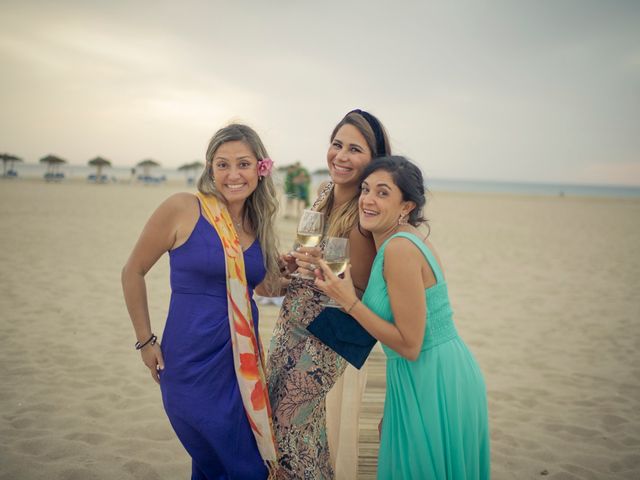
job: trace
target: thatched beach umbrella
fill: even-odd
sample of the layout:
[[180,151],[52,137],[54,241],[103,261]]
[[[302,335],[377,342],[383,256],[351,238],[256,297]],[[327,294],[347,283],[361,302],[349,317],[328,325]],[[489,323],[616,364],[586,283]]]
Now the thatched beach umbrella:
[[195,161],[190,163],[185,164],[178,168],[178,170],[190,170],[188,169],[197,170],[203,168],[205,164],[203,162],[199,161]]
[[193,162],[184,164],[179,167],[178,166],[178,171],[196,171],[200,170],[204,167],[204,163],[200,161],[195,161]]
[[60,165],[67,163],[67,161],[61,158],[51,154],[50,154],[40,159],[40,163],[44,163],[47,164],[47,174],[57,174],[59,169]]
[[187,183],[191,185],[195,182],[195,174],[200,171],[204,168],[204,163],[200,161],[195,161],[193,162],[184,164],[178,167],[178,171],[181,171],[185,172],[187,179]]
[[7,163],[9,163],[9,171],[13,171],[14,163],[16,162],[20,162],[24,161],[20,158],[11,154],[3,153],[4,154],[0,154],[0,159],[2,160],[3,164],[3,176],[7,176]]
[[111,167],[111,161],[99,156],[98,156],[88,161],[88,165],[96,167],[96,181],[101,182],[102,169],[105,167]]
[[142,167],[143,171],[143,175],[148,176],[151,168],[160,166],[160,164],[154,160],[150,159],[146,159],[141,161],[137,164],[138,167]]

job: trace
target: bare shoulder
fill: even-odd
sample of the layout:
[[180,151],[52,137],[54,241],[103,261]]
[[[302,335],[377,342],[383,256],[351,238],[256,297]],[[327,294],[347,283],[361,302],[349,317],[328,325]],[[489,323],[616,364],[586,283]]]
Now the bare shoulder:
[[393,265],[402,265],[406,266],[412,263],[406,263],[409,262],[415,262],[424,258],[421,251],[419,249],[412,241],[404,237],[395,237],[390,240],[386,246],[384,252],[385,264],[388,264],[387,260],[393,260]]
[[163,202],[158,208],[158,211],[162,211],[164,214],[171,215],[180,215],[184,214],[188,215],[193,213],[199,211],[198,200],[194,194],[186,192],[181,192],[172,195],[165,200]]
[[187,208],[195,206],[198,207],[198,201],[197,197],[193,193],[185,192],[180,192],[172,195],[166,199],[164,203],[174,208],[178,208],[183,207]]
[[391,239],[386,246],[384,252],[383,268],[384,276],[387,282],[403,289],[413,289],[413,287],[422,284],[421,278],[423,267],[426,261],[419,248],[411,240],[401,237],[397,237]]
[[388,243],[385,249],[385,255],[388,253],[392,255],[401,255],[412,254],[415,252],[420,253],[420,251],[413,241],[405,237],[393,237]]
[[[415,266],[428,267],[429,272],[433,272],[433,267],[429,265],[429,261],[425,257],[419,247],[410,240],[404,237],[397,237],[390,240],[385,250],[385,271],[402,272],[408,272]],[[423,243],[432,252],[441,271],[444,271],[440,257],[429,240],[424,239]]]

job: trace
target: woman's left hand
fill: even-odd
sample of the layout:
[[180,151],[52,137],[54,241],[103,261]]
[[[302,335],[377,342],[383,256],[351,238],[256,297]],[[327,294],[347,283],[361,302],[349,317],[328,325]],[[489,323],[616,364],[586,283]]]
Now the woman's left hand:
[[296,263],[296,259],[289,253],[279,255],[279,263],[280,271],[281,275],[288,278],[291,274],[296,271],[298,267]]
[[332,298],[344,308],[346,308],[358,299],[355,290],[351,276],[351,265],[349,264],[346,269],[344,274],[344,278],[340,278],[331,271],[324,260],[318,259],[319,268],[315,270],[316,277],[314,284],[327,295]]

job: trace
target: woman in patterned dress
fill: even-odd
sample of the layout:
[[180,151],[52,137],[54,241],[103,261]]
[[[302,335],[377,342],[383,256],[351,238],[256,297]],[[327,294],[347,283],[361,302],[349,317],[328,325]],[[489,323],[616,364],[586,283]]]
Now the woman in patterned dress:
[[[310,334],[305,328],[322,310],[319,292],[311,288],[308,280],[294,279],[288,288],[272,338],[267,367],[267,378],[279,455],[278,479],[334,479],[327,439],[325,401],[327,394],[345,370],[346,361]],[[357,289],[364,290],[375,254],[375,248],[370,234],[358,227],[357,201],[360,175],[373,158],[390,152],[389,143],[383,127],[373,115],[360,110],[354,110],[346,115],[333,130],[327,158],[331,181],[320,189],[320,193],[312,208],[326,214],[326,236],[348,237],[350,241],[350,258],[353,266],[352,275]],[[311,274],[320,256],[320,247],[302,248],[293,253],[299,269],[306,269],[305,274]]]

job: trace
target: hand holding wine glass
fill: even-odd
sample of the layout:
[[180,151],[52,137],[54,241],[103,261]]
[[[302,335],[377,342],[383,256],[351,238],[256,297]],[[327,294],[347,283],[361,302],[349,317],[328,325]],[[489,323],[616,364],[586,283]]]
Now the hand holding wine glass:
[[[323,254],[324,261],[329,269],[336,275],[340,275],[345,271],[349,261],[349,242],[348,238],[336,237],[329,237],[326,241]],[[340,308],[340,305],[332,299],[329,298],[327,302],[323,305],[327,307]]]
[[304,210],[300,219],[297,230],[296,244],[294,244],[294,252],[293,254],[296,259],[299,269],[304,269],[309,272],[305,275],[298,273],[292,275],[307,279],[314,279],[313,272],[315,266],[314,255],[320,251],[312,247],[318,247],[324,232],[324,213],[311,210]]
[[328,265],[324,259],[319,260],[319,268],[316,272],[316,278],[314,285],[327,297],[335,299],[335,304],[326,305],[324,306],[333,307],[345,308],[348,313],[356,304],[358,300],[358,296],[351,277],[350,265],[348,262],[344,274],[344,278],[337,276]]

